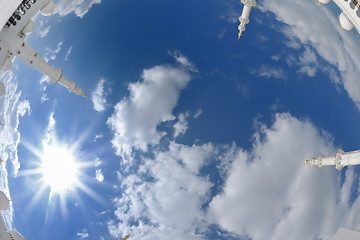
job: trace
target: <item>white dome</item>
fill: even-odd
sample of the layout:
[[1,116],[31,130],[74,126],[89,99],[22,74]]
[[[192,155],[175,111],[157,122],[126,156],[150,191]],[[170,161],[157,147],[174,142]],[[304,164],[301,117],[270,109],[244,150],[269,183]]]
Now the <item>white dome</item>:
[[26,25],[22,31],[24,34],[28,34],[27,35],[32,33],[34,29],[34,22],[31,20],[30,20],[27,25]]
[[53,14],[54,8],[55,7],[54,2],[55,1],[51,0],[48,4],[43,7],[40,11],[43,16],[49,16]]
[[354,27],[352,23],[348,20],[343,12],[339,15],[339,20],[342,28],[349,31],[350,30]]
[[327,4],[331,1],[329,0],[319,0],[320,3],[325,4]]
[[0,210],[4,210],[3,211],[7,209],[8,209],[9,205],[9,200],[5,194],[3,193],[5,192],[0,191]]

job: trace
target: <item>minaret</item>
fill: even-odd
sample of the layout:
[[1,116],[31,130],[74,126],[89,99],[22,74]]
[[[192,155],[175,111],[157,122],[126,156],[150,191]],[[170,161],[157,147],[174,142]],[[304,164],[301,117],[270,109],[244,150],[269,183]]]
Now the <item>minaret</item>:
[[[48,16],[52,14],[54,9],[54,4],[53,0],[23,0],[10,17],[4,26],[0,30],[0,70],[5,72],[11,69],[12,63],[15,57],[17,57],[33,68],[38,70],[48,76],[53,84],[59,83],[66,87],[70,92],[74,92],[78,95],[86,96],[82,89],[77,87],[75,82],[70,81],[62,75],[62,70],[54,67],[47,63],[30,45],[25,42],[26,37],[31,34],[34,28],[34,23],[31,19],[39,13],[39,12],[45,16]],[[0,97],[5,94],[4,88],[3,84],[0,84]]]
[[313,166],[323,167],[322,166],[334,165],[337,170],[341,170],[344,166],[356,165],[360,165],[360,150],[349,152],[344,152],[342,149],[338,150],[334,156],[329,157],[319,156],[320,157],[309,159],[311,160],[307,160],[303,163]]
[[251,10],[251,8],[255,8],[257,5],[256,0],[241,0],[241,3],[244,4],[244,8],[243,9],[242,14],[239,18],[240,25],[238,27],[239,32],[238,34],[238,38],[239,40],[242,35],[242,32],[244,32],[246,28],[246,24],[247,24],[250,22],[249,17]]

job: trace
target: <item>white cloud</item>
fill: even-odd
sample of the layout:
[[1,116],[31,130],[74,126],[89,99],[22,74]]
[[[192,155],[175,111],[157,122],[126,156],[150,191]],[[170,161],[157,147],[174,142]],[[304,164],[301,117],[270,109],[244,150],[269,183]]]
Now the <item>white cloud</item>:
[[200,109],[195,113],[194,117],[195,119],[199,118],[202,114],[202,109]]
[[222,14],[220,16],[221,19],[225,19],[228,22],[232,24],[237,23],[239,23],[239,17],[241,14],[241,6],[238,1],[230,0],[229,1],[225,1],[221,2],[225,7],[226,11]]
[[49,32],[51,27],[49,26],[43,29],[39,32],[40,37],[42,38],[46,37]]
[[[6,162],[0,165],[5,165],[10,161],[13,167],[12,171],[15,176],[17,175],[20,165],[18,158],[18,153],[17,151],[21,136],[18,130],[20,122],[20,116],[24,116],[26,113],[30,113],[30,103],[26,100],[20,101],[21,93],[17,91],[17,86],[18,82],[14,74],[11,71],[5,74],[1,73],[1,78],[5,86],[7,94],[0,99],[0,106],[1,118],[0,122],[5,125],[0,126],[0,158]],[[1,167],[0,172],[0,190],[4,191],[10,198],[8,184],[8,173],[5,167]],[[13,209],[11,204],[9,208],[4,215],[7,225],[11,230],[12,227],[12,219]]]
[[218,40],[219,39],[223,39],[225,35],[228,31],[227,27],[226,29],[224,29],[218,34],[217,35]]
[[47,127],[46,132],[43,139],[43,143],[51,144],[56,137],[56,133],[55,129],[56,121],[54,117],[54,112],[51,112],[49,116],[48,126]]
[[187,119],[189,117],[189,113],[187,111],[186,113],[182,113],[178,116],[178,120],[174,125],[174,138],[178,137],[180,135],[184,134],[188,128],[188,124]]
[[256,41],[258,41],[260,43],[264,42],[269,41],[269,38],[265,36],[262,34],[258,33],[256,36]]
[[158,144],[160,139],[167,133],[158,131],[157,127],[160,123],[175,119],[171,112],[175,106],[180,95],[180,91],[185,88],[187,84],[191,79],[189,72],[184,67],[175,67],[167,65],[163,65],[143,70],[142,81],[129,84],[128,88],[130,92],[129,97],[125,98],[116,104],[113,115],[108,119],[107,123],[114,132],[114,136],[112,143],[116,150],[116,155],[130,154],[132,148],[140,149],[146,152],[148,144],[152,145]]
[[282,58],[278,55],[273,55],[272,57],[271,55],[271,59],[275,61],[278,61]]
[[56,59],[57,55],[61,50],[61,49],[63,42],[58,42],[58,43],[55,49],[53,49],[46,47],[45,50],[46,51],[44,59],[45,61],[54,60]]
[[95,142],[99,139],[103,138],[103,134],[99,133],[101,134],[96,134],[94,138],[94,142]]
[[98,182],[103,182],[104,181],[104,177],[103,173],[101,169],[97,169],[95,173],[95,177]]
[[[276,19],[286,25],[276,29],[283,32],[287,37],[289,42],[296,45],[306,46],[305,51],[310,48],[316,51],[317,55],[325,60],[341,73],[341,78],[338,78],[334,71],[327,69],[323,69],[335,83],[340,82],[359,109],[360,107],[360,85],[358,78],[360,71],[358,67],[360,64],[360,50],[358,47],[358,40],[355,36],[355,30],[352,32],[347,32],[340,29],[340,25],[338,19],[331,10],[332,6],[325,6],[317,7],[310,1],[299,1],[265,0],[260,3],[259,9],[263,11],[269,11],[275,14]],[[313,70],[306,73],[309,75],[315,74]],[[333,4],[332,1],[329,5]]]
[[70,13],[75,13],[78,17],[82,18],[89,10],[92,6],[94,4],[100,4],[102,0],[60,0],[56,3],[55,7],[55,11],[53,11],[61,16],[64,16]]
[[96,158],[94,162],[94,166],[97,167],[101,165],[102,163],[101,159],[100,158]]
[[49,32],[51,28],[52,27],[48,25],[48,21],[46,20],[42,20],[36,19],[35,30],[34,28],[34,33],[42,38],[46,37]]
[[[170,142],[169,149],[164,151],[154,151],[154,159],[144,159],[135,174],[119,175],[121,196],[113,200],[117,209],[115,213],[117,219],[109,222],[109,230],[113,237],[129,233],[136,239],[174,239],[204,239],[211,224],[215,224],[239,238],[246,236],[255,240],[280,240],[288,238],[298,240],[329,239],[340,226],[355,228],[360,227],[360,197],[352,206],[349,202],[355,182],[359,181],[359,177],[351,167],[345,172],[345,182],[341,185],[341,177],[334,167],[325,167],[321,169],[301,164],[304,160],[319,154],[332,155],[336,149],[329,134],[317,128],[307,120],[300,120],[286,113],[276,114],[273,126],[258,125],[251,151],[247,151],[235,145],[219,146],[212,144],[187,146]],[[220,182],[224,181],[223,190],[212,196],[210,190],[215,183],[211,182],[211,176],[202,174],[202,169],[214,161],[218,167]]]
[[65,56],[65,61],[67,61],[72,51],[73,46],[71,46],[68,50]]
[[345,183],[341,186],[339,173],[332,167],[326,167],[321,169],[301,164],[303,160],[319,154],[328,155],[333,155],[336,150],[327,134],[317,129],[308,121],[301,121],[288,114],[277,114],[273,125],[270,129],[262,126],[256,136],[252,151],[248,152],[242,150],[234,151],[233,157],[234,161],[229,165],[225,185],[222,192],[211,201],[209,211],[209,216],[224,229],[239,235],[245,235],[255,240],[280,240],[290,238],[294,240],[328,239],[341,226],[355,224],[348,218],[355,217],[358,225],[360,223],[358,215],[359,211],[359,203],[349,206],[348,200],[351,195],[351,187],[354,182],[353,168],[347,171]]
[[40,100],[43,104],[46,101],[50,100],[49,99],[46,91],[48,86],[50,83],[49,77],[45,75],[44,74],[40,80],[41,92],[41,98]]
[[2,139],[2,143],[0,143],[4,147],[1,149],[9,149],[9,151],[4,150],[7,154],[1,158],[4,160],[10,158],[13,165],[13,171],[16,176],[17,173],[20,166],[17,155],[17,147],[20,140],[20,134],[18,131],[19,121],[19,117],[23,116],[27,113],[30,113],[30,104],[28,100],[20,101],[21,93],[17,93],[17,83],[13,83],[14,76],[11,72],[7,74],[2,74],[2,79],[4,79],[4,83],[6,90],[6,95],[2,99],[2,103],[0,106],[2,108],[3,118],[1,121],[4,124],[3,129],[0,133],[0,139]]
[[81,237],[80,238],[80,239],[84,239],[89,238],[89,234],[87,233],[85,229],[81,232],[76,234],[78,235],[77,236]]
[[169,53],[175,60],[186,68],[190,71],[194,72],[198,72],[198,71],[195,65],[189,61],[189,59],[183,55],[180,51],[172,51],[174,52],[169,52]]
[[92,92],[91,97],[94,109],[99,112],[101,112],[105,110],[106,106],[106,92],[104,88],[105,83],[105,79],[102,78],[98,83],[94,91]]
[[[208,225],[215,222],[224,229],[239,235],[246,235],[254,239],[284,239],[291,234],[293,240],[304,239],[327,239],[341,226],[353,227],[360,225],[360,202],[358,198],[351,207],[348,202],[351,195],[351,190],[354,182],[359,181],[352,168],[347,171],[344,184],[340,186],[340,178],[335,169],[331,167],[320,169],[302,165],[303,160],[319,154],[330,155],[336,152],[329,135],[313,126],[309,121],[301,121],[288,114],[277,114],[272,128],[261,126],[255,135],[255,139],[252,151],[248,152],[235,146],[228,146],[226,152],[222,154],[212,144],[189,147],[171,142],[168,152],[156,152],[154,160],[146,159],[140,169],[138,175],[129,175],[120,179],[124,194],[116,200],[118,224],[114,221],[109,223],[109,230],[115,237],[130,230],[142,239],[165,239],[170,232],[173,239],[202,239]],[[219,166],[225,181],[223,192],[213,198],[206,216],[201,206],[210,199],[209,190],[212,185],[208,177],[199,174],[209,158],[223,161]],[[140,223],[136,226],[132,225],[133,221]]]
[[304,67],[299,68],[299,72],[303,73],[311,77],[313,77],[315,76],[318,69],[319,68],[321,68],[321,66],[319,66],[318,60],[314,52],[314,51],[309,48],[305,48],[305,50],[302,55],[299,59],[300,60],[299,64]]
[[273,78],[277,79],[286,80],[287,78],[287,76],[283,68],[279,67],[274,67],[263,65],[260,66],[255,68],[253,68],[250,73],[258,77]]
[[[169,151],[163,152],[157,152],[155,159],[146,159],[143,166],[139,170],[140,176],[130,175],[120,180],[122,188],[126,189],[123,193],[121,197],[114,200],[117,207],[116,214],[119,221],[117,224],[115,221],[109,223],[109,227],[110,233],[114,236],[124,235],[129,233],[137,239],[157,239],[161,240],[170,239],[205,239],[196,232],[202,229],[205,219],[205,211],[201,208],[203,202],[209,200],[209,191],[212,185],[206,177],[199,177],[200,169],[204,166],[209,156],[211,156],[214,150],[211,144],[189,147],[171,142]],[[134,222],[140,223],[137,225],[133,225]],[[149,177],[153,180],[148,181]]]

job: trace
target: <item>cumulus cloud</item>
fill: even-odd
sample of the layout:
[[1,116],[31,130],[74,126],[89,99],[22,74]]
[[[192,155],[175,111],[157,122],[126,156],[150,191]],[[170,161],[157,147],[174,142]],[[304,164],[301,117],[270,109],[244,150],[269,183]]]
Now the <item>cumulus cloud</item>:
[[144,70],[141,77],[142,81],[129,84],[128,88],[130,93],[129,96],[118,102],[114,108],[114,112],[107,122],[110,128],[113,130],[114,136],[112,143],[116,150],[117,155],[131,154],[131,148],[134,148],[146,151],[149,144],[154,145],[158,144],[160,139],[167,133],[156,130],[160,123],[175,119],[172,113],[173,108],[175,107],[180,96],[180,91],[186,87],[191,78],[187,69],[183,67],[176,67],[168,65],[163,65]]
[[[336,149],[329,134],[315,126],[309,120],[300,120],[287,113],[275,114],[274,123],[270,127],[259,124],[254,136],[252,150],[246,150],[234,144],[222,146],[210,144],[187,146],[171,142],[167,150],[154,150],[153,159],[144,158],[135,172],[125,176],[119,174],[121,196],[113,200],[117,209],[115,213],[117,219],[108,223],[110,233],[115,237],[129,232],[136,239],[183,239],[206,239],[210,226],[216,226],[236,238],[250,238],[256,240],[281,240],[289,237],[295,240],[329,239],[340,226],[351,227],[360,226],[360,198],[351,203],[352,190],[359,178],[352,167],[346,170],[343,180],[334,167],[325,167],[321,169],[301,164],[303,160],[320,154],[333,155]],[[217,165],[217,178],[212,178],[211,174],[203,171],[209,164]],[[220,182],[225,182],[219,191],[210,191]],[[218,231],[219,236],[224,233]]]
[[184,134],[188,128],[188,124],[187,119],[189,116],[189,112],[185,112],[187,113],[182,113],[178,116],[178,120],[174,125],[174,138],[175,138],[180,135]]
[[279,67],[274,67],[265,65],[261,65],[261,66],[253,68],[250,73],[258,77],[271,78],[285,80],[287,79],[287,76],[283,68]]
[[[277,20],[286,25],[276,28],[284,34],[292,45],[303,46],[307,46],[304,51],[309,51],[310,47],[321,58],[327,62],[341,74],[341,79],[331,69],[325,68],[321,70],[329,74],[330,79],[336,83],[342,84],[350,97],[360,109],[360,85],[358,79],[360,72],[358,67],[360,64],[360,50],[358,47],[358,39],[354,36],[353,32],[347,32],[340,29],[338,17],[334,15],[329,6],[315,7],[312,1],[290,1],[286,2],[279,0],[265,0],[260,3],[259,9],[263,11],[273,12]],[[301,70],[311,76],[315,74],[315,69],[308,68]]]
[[[277,114],[275,122],[271,128],[262,127],[256,138],[251,152],[240,150],[234,152],[233,161],[229,168],[228,175],[222,193],[212,199],[209,209],[209,216],[224,229],[239,235],[247,236],[254,240],[267,239],[273,240],[290,238],[295,240],[314,239],[328,239],[346,220],[345,216],[351,212],[351,207],[347,201],[352,191],[346,186],[354,181],[350,170],[346,176],[346,182],[342,187],[339,183],[340,178],[335,169],[330,167],[321,169],[301,165],[302,160],[307,159],[320,153],[324,155],[333,155],[336,150],[327,134],[317,129],[308,121],[301,121],[288,114]],[[344,199],[338,197],[339,193],[344,194]]]
[[105,83],[105,79],[101,79],[98,83],[94,91],[92,92],[91,97],[94,109],[99,112],[101,112],[105,110],[106,106],[106,92],[104,88]]
[[[198,233],[202,229],[205,216],[205,212],[201,207],[203,202],[207,201],[210,197],[209,193],[212,183],[205,177],[199,177],[200,170],[205,164],[207,160],[212,154],[214,150],[211,144],[189,147],[172,142],[167,152],[157,152],[155,159],[146,159],[143,166],[139,169],[139,175],[129,175],[121,180],[121,187],[125,189],[121,197],[114,200],[117,207],[116,216],[120,221],[117,223],[113,221],[109,223],[109,227],[110,233],[114,236],[118,236],[128,232],[137,239],[157,239],[162,240],[169,239],[205,239]],[[134,222],[139,223],[134,226]]]
[[102,0],[60,0],[56,3],[55,8],[55,13],[59,14],[60,16],[64,16],[70,13],[75,13],[75,15],[81,18],[85,15],[94,4],[100,4]]
[[[17,86],[18,82],[15,76],[12,72],[5,73],[1,74],[1,78],[5,86],[7,94],[0,99],[0,109],[2,114],[0,122],[2,123],[0,134],[0,158],[5,161],[5,165],[8,161],[13,165],[12,171],[15,176],[17,175],[20,165],[18,158],[18,151],[17,151],[21,136],[18,130],[20,122],[20,117],[25,115],[26,113],[30,113],[30,103],[26,100],[20,101],[21,93],[17,91]],[[0,190],[5,192],[10,198],[8,184],[8,173],[5,167],[0,167]],[[4,214],[7,225],[11,230],[12,227],[12,219],[13,209],[11,205],[10,207]]]

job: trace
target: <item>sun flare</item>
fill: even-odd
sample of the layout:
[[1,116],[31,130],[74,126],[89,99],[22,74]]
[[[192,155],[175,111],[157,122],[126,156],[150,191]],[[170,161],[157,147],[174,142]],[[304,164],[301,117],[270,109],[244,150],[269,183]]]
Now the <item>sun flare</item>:
[[78,181],[78,176],[79,172],[78,165],[75,159],[74,155],[69,149],[64,146],[50,145],[46,144],[44,147],[43,153],[41,157],[41,166],[40,168],[43,176],[43,180],[45,184],[49,186],[52,192],[61,193],[67,190],[70,190],[75,187]]

